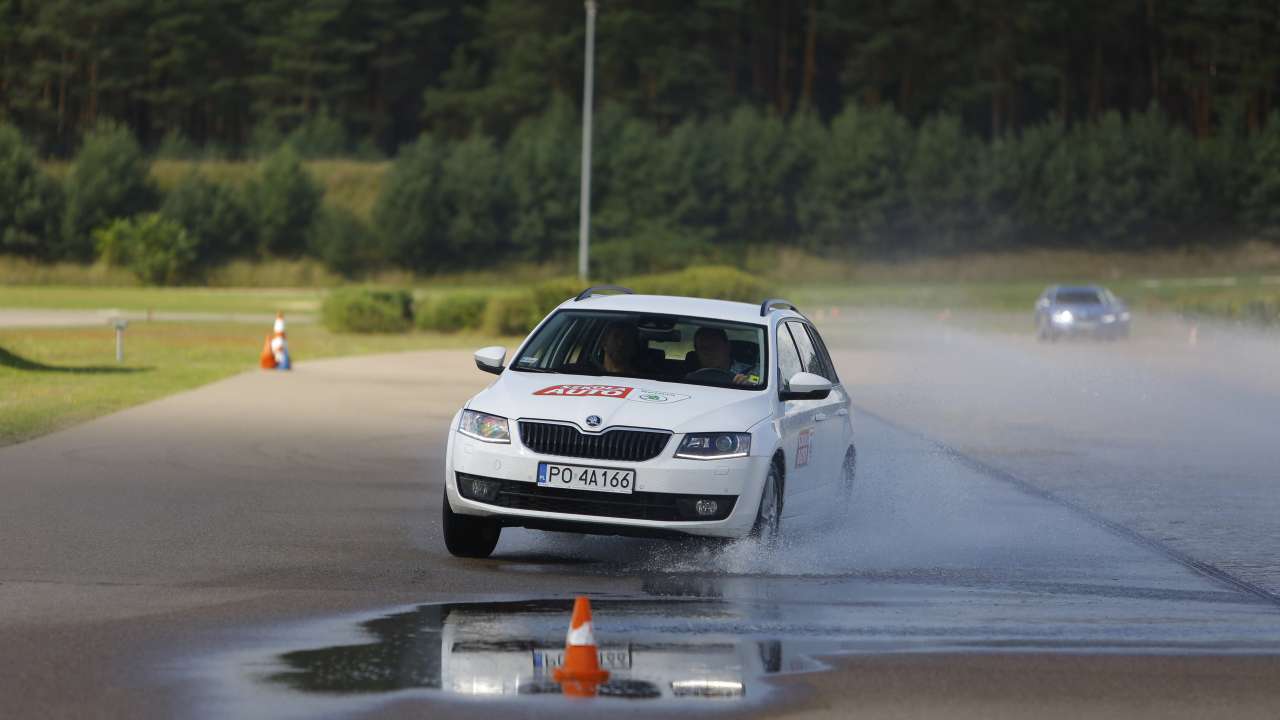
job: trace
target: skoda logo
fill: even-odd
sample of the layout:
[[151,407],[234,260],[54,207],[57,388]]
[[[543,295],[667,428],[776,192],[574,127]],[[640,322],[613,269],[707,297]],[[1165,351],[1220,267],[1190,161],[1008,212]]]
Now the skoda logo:
[[599,427],[602,421],[600,417],[596,415],[591,415],[586,418],[586,424],[590,427]]

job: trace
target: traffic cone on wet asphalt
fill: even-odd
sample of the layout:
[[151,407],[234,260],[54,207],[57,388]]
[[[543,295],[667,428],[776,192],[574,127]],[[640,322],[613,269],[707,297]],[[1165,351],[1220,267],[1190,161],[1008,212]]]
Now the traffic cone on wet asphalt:
[[260,358],[260,368],[267,370],[275,369],[276,365],[274,354],[271,347],[272,337],[269,332],[265,338],[262,352]]
[[598,651],[593,634],[590,601],[586,596],[578,596],[575,600],[570,626],[567,636],[563,665],[553,671],[553,679],[560,684],[564,695],[574,697],[594,697],[600,684],[608,680],[609,672],[600,668]]
[[282,370],[291,370],[291,362],[285,332],[285,323],[283,313],[278,311],[274,324],[270,347],[274,357],[275,369]]

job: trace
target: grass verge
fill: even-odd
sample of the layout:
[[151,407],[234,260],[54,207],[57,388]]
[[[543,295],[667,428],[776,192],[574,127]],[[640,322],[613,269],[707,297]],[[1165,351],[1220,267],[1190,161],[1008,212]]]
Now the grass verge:
[[[256,324],[220,323],[155,323],[132,323],[126,333],[125,363],[117,365],[114,360],[114,337],[111,328],[0,329],[0,446],[16,443],[121,409],[197,387],[256,367],[266,328]],[[289,332],[290,348],[297,362],[327,357],[427,349],[482,347],[501,340],[473,335],[445,335],[430,333],[379,336],[334,334],[317,325],[294,325]]]

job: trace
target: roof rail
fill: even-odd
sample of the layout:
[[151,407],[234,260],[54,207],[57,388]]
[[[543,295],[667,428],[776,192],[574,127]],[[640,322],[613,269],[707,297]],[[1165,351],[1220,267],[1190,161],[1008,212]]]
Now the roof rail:
[[593,296],[599,294],[603,291],[613,291],[622,294],[634,294],[634,291],[628,288],[616,285],[601,285],[587,288],[575,297],[575,302],[584,300]]
[[764,301],[760,307],[760,313],[761,317],[767,316],[771,310],[777,307],[781,307],[792,310],[798,313],[800,312],[798,307],[789,301],[781,298],[771,298]]

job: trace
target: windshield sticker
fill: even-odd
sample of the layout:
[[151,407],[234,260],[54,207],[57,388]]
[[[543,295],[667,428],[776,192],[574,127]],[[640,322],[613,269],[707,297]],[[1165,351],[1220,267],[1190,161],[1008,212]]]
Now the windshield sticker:
[[686,395],[662,391],[639,388],[636,393],[629,398],[634,401],[650,403],[673,403],[688,399],[690,396]]
[[605,397],[621,399],[627,398],[634,388],[623,386],[601,385],[571,385],[555,385],[535,391],[532,395],[543,396],[582,397]]

